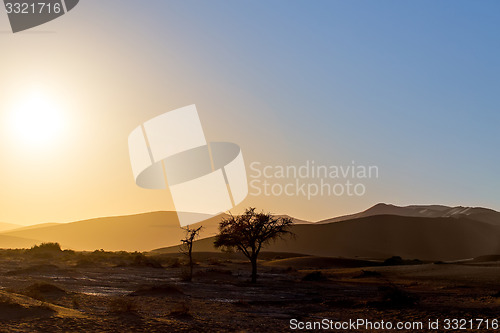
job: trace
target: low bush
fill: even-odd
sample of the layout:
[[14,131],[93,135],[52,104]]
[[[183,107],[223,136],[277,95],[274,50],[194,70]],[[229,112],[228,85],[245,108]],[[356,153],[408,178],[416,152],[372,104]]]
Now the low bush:
[[27,254],[28,253],[35,257],[42,258],[49,258],[53,256],[54,255],[63,253],[59,243],[50,242],[48,243],[42,243],[39,245],[35,245],[31,248],[27,250]]

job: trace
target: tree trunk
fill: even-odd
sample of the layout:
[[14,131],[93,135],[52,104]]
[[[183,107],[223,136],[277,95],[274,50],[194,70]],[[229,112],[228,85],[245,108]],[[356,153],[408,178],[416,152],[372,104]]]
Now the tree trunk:
[[189,265],[190,269],[189,276],[189,282],[193,281],[192,280],[193,272],[193,267],[192,250],[192,242],[189,247]]
[[257,258],[253,258],[251,259],[252,269],[251,282],[254,283],[256,283],[257,279]]

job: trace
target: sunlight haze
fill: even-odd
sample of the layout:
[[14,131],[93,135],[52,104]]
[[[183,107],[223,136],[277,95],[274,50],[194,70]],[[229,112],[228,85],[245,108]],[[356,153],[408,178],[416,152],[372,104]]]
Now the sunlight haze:
[[[249,196],[234,212],[249,206],[314,221],[363,210],[378,202],[483,206],[500,209],[498,166],[498,67],[496,63],[500,55],[497,40],[499,23],[488,6],[476,6],[471,2],[397,2],[365,3],[361,7],[352,2],[330,1],[307,2],[279,1],[268,3],[213,1],[149,2],[85,0],[70,14],[36,29],[40,33],[3,34],[0,91],[0,115],[2,119],[0,181],[2,199],[0,221],[19,224],[74,221],[88,218],[174,210],[169,190],[146,190],[136,187],[130,167],[127,144],[128,134],[139,124],[165,112],[196,103],[208,140],[235,142],[241,146],[249,175],[252,161],[268,165],[302,165],[310,160],[323,165],[373,165],[379,168],[379,178],[367,180],[366,193],[363,197],[321,196],[309,201],[301,197]],[[1,16],[0,29],[9,30],[7,16]]]

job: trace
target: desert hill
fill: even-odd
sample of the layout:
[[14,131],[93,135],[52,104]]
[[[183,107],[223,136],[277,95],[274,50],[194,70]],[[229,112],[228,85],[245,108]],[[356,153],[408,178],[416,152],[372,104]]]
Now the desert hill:
[[[8,230],[0,234],[14,238],[8,242],[0,243],[0,248],[18,248],[29,247],[41,242],[59,242],[63,248],[92,251],[98,249],[113,251],[148,251],[160,247],[177,245],[185,233],[181,229],[175,212],[152,212],[134,215],[98,218],[68,223],[46,223]],[[224,214],[190,226],[194,227],[203,226],[200,237],[209,237],[217,234],[219,221],[228,215]],[[297,219],[293,219],[295,224],[310,223]],[[14,241],[17,238],[19,242]]]
[[439,205],[412,205],[402,207],[384,203],[380,203],[362,212],[324,220],[316,223],[327,223],[343,221],[370,216],[383,215],[392,215],[412,217],[426,217],[433,218],[441,217],[466,218],[494,225],[500,226],[500,212],[485,208],[477,207],[464,207],[460,206],[456,207],[451,207]]
[[[184,234],[180,227],[175,212],[153,212],[134,215],[99,218],[68,223],[48,224],[4,232],[1,235],[26,239],[36,239],[31,243],[24,242],[22,246],[7,246],[0,243],[0,247],[28,247],[41,242],[59,242],[63,248],[68,248],[76,250],[91,250],[102,249],[112,251],[148,251],[155,248],[178,244]],[[212,218],[192,226],[204,225],[201,236],[208,237],[216,234],[219,221],[224,215]]]
[[10,249],[11,248],[29,248],[35,244],[37,244],[41,243],[41,241],[37,239],[32,239],[14,236],[0,234],[0,248]]
[[4,230],[1,231],[9,231],[9,232],[26,230],[33,229],[44,228],[44,227],[60,225],[62,223],[41,223],[32,225],[24,226],[18,226],[15,228]]
[[11,230],[23,227],[22,225],[14,224],[10,223],[0,222],[0,232],[7,231],[7,230]]
[[[299,253],[309,255],[330,257],[367,258],[377,258],[381,259],[393,256],[399,256],[410,259],[431,260],[456,260],[477,257],[482,255],[500,253],[500,228],[487,223],[471,220],[467,218],[443,217],[432,218],[426,217],[414,217],[390,215],[376,215],[338,222],[297,225],[292,226],[292,231],[295,235],[295,239],[280,240],[265,247],[264,251]],[[217,251],[213,247],[213,237],[205,239],[198,240],[194,246],[194,251]],[[155,251],[171,253],[179,250],[175,246]]]
[[[396,255],[411,259],[416,258],[424,260],[455,260],[500,253],[500,213],[484,208],[452,207],[434,205],[401,207],[384,204],[379,204],[361,213],[330,219],[315,223],[294,219],[293,231],[297,235],[294,240],[280,241],[265,248],[269,251],[299,253],[304,255],[385,258]],[[113,251],[147,251],[158,249],[169,252],[178,250],[177,246],[184,234],[179,225],[176,212],[154,212],[133,215],[99,218],[67,223],[49,223],[0,232],[0,248],[18,248],[29,247],[42,242],[59,242],[63,248],[91,251],[98,249]],[[204,226],[195,251],[214,251],[211,237],[217,233],[219,220],[228,215],[221,215],[193,225],[191,227]]]

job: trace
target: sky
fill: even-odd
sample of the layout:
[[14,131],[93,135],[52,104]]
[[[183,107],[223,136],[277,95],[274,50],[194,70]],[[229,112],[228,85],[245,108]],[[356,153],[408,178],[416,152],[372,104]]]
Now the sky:
[[[145,190],[135,185],[130,166],[127,143],[128,134],[140,124],[156,116],[187,105],[196,104],[207,140],[234,142],[241,146],[250,181],[254,173],[249,166],[256,161],[261,166],[300,166],[310,161],[321,166],[377,166],[378,178],[356,180],[367,190],[360,196],[325,196],[249,195],[233,212],[238,212],[248,206],[313,221],[361,211],[377,203],[481,206],[500,210],[498,135],[500,88],[500,4],[496,1],[299,1],[293,0],[253,1],[81,0],[79,5],[61,18],[25,32],[12,34],[6,14],[0,11],[0,126],[0,221],[21,224],[74,221],[88,218],[174,209],[169,190]],[[31,105],[42,105],[25,117],[36,116],[43,120],[53,114],[59,125],[47,140],[27,140],[30,127],[14,116]],[[276,183],[292,183],[295,179],[269,179]],[[305,184],[319,181],[305,178]]]

